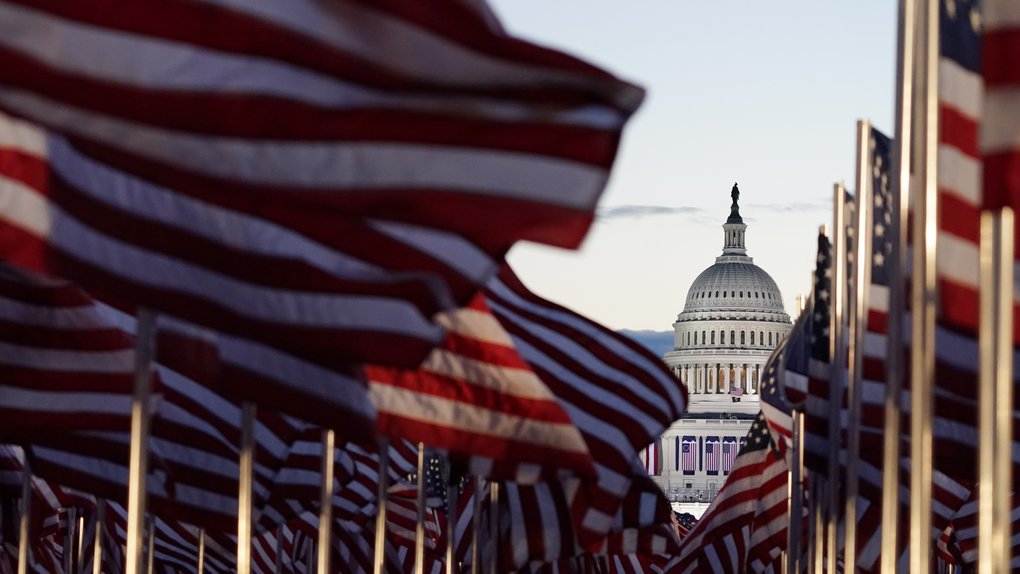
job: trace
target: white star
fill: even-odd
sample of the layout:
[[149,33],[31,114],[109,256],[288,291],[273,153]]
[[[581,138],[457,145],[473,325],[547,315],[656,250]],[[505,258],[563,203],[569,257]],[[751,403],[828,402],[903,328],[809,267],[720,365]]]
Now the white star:
[[881,209],[884,205],[884,195],[882,194],[877,194],[875,195],[875,199],[874,201],[876,209]]
[[884,261],[885,257],[881,252],[875,252],[873,259],[874,265],[877,267],[881,267],[884,265]]
[[884,237],[885,226],[883,224],[879,223],[875,225],[875,235],[880,238]]
[[946,0],[945,4],[948,16],[952,19],[955,19],[957,10],[956,4],[955,0]]
[[969,18],[972,29],[975,33],[980,33],[982,26],[982,21],[980,13],[976,7],[972,7],[969,14]]

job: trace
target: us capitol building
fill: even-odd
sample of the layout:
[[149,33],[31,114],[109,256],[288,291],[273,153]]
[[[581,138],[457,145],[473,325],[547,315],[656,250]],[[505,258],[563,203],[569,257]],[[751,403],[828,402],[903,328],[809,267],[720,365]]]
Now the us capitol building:
[[724,225],[723,253],[697,277],[689,289],[684,307],[674,323],[674,349],[664,354],[664,361],[688,388],[690,401],[688,413],[665,431],[658,444],[645,451],[646,467],[677,509],[700,516],[725,480],[743,440],[759,408],[758,398],[760,378],[766,361],[773,350],[791,329],[790,317],[785,311],[782,296],[774,280],[747,255],[745,240],[746,225],[739,212],[739,190],[734,183],[730,213]]

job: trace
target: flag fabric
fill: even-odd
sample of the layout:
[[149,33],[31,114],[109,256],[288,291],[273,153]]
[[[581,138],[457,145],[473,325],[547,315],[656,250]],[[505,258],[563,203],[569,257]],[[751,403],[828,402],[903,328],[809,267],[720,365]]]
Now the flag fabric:
[[510,335],[518,352],[556,396],[580,431],[595,461],[597,479],[585,482],[572,505],[579,538],[584,547],[598,548],[611,527],[613,519],[630,486],[631,467],[640,450],[659,437],[664,429],[684,413],[687,401],[686,390],[660,359],[629,339],[531,293],[505,266],[487,287],[485,293],[487,305]]
[[982,0],[981,7],[982,45],[981,58],[982,78],[984,89],[981,105],[979,148],[982,170],[982,191],[983,205],[990,208],[1009,205],[1016,210],[1020,203],[1020,128],[1016,118],[1016,110],[1020,108],[1017,92],[1020,76],[1017,72],[1020,19],[1014,5],[1008,1],[994,0]]
[[717,475],[720,471],[720,441],[719,436],[705,436],[705,466],[706,472],[710,475]]
[[801,316],[807,316],[801,328],[795,328],[789,336],[790,342],[787,346],[789,350],[783,375],[785,397],[790,406],[803,409],[805,420],[804,455],[805,466],[818,473],[827,474],[829,435],[830,320],[832,283],[832,246],[828,239],[820,233],[817,240],[818,245],[813,289],[809,302]]
[[651,476],[657,476],[661,474],[662,469],[661,446],[659,441],[655,441],[644,448],[640,454],[642,464],[646,472]]
[[721,453],[722,455],[722,471],[724,475],[728,475],[732,468],[738,452],[738,446],[736,437],[727,436],[722,439]]
[[589,449],[570,417],[550,390],[518,354],[509,335],[492,314],[482,297],[478,296],[467,307],[442,314],[437,321],[447,329],[447,338],[413,371],[369,365],[365,368],[372,400],[378,412],[377,427],[381,434],[399,438],[428,437],[429,446],[446,450],[464,462],[472,473],[498,479],[512,479],[518,482],[531,482],[567,471],[589,476],[595,472]]
[[685,475],[694,475],[697,469],[697,441],[695,437],[691,435],[684,435],[682,442],[682,451],[680,459],[681,463],[681,469]]
[[[227,333],[241,334],[323,361],[358,361],[413,366],[441,339],[442,332],[428,317],[453,303],[441,269],[483,282],[494,267],[491,260],[472,270],[454,251],[480,251],[499,258],[519,238],[576,248],[586,232],[615,154],[622,126],[641,101],[643,91],[577,59],[512,38],[454,0],[430,9],[303,1],[286,12],[271,4],[173,2],[128,10],[99,0],[73,8],[6,2],[0,7],[3,92],[0,96],[0,191],[8,208],[0,225],[4,259],[34,270],[64,276],[82,284]],[[197,34],[193,21],[217,34]],[[379,44],[377,38],[402,38],[401,42]],[[431,233],[428,248],[415,247]]]
[[[738,456],[733,470],[705,513],[681,543],[680,551],[667,564],[663,571],[671,574],[694,572],[746,572],[751,567],[750,556],[759,561],[768,553],[752,555],[748,551],[757,544],[770,548],[775,544],[764,525],[783,522],[778,517],[781,512],[785,512],[788,468],[771,438],[764,416],[759,412],[747,435],[747,442]],[[760,528],[758,537],[752,536],[752,527],[755,517],[759,517]]]

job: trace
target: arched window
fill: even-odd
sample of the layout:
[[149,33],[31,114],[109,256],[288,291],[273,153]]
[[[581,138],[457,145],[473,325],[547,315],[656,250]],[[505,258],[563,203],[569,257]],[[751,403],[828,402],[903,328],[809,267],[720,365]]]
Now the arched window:
[[746,344],[745,339],[745,333],[743,330],[741,333],[740,343],[742,347],[743,346]]
[[772,332],[769,332],[768,337],[768,344],[771,346],[773,343]]
[[765,344],[765,340],[763,331],[759,331],[759,340],[761,345],[763,345]]
[[743,291],[740,291],[739,294],[740,297],[743,298]]
[[719,296],[719,291],[717,291],[719,290],[715,291],[715,297],[718,298]]
[[751,330],[750,337],[750,342],[751,346],[754,346],[755,344],[755,333],[752,331]]
[[711,344],[715,345],[715,335],[714,330],[711,334]]
[[706,342],[706,332],[704,331],[702,331],[701,343],[703,346]]

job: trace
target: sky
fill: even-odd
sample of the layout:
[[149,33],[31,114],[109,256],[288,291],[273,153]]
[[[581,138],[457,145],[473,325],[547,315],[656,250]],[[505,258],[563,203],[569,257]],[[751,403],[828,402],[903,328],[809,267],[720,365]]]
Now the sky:
[[797,295],[808,291],[814,263],[818,226],[831,222],[832,185],[839,180],[854,188],[855,122],[866,118],[888,135],[893,130],[896,36],[896,2],[871,0],[788,1],[590,0],[489,0],[505,27],[514,35],[574,54],[646,89],[646,100],[628,125],[596,221],[580,250],[572,251],[520,243],[508,257],[517,274],[535,292],[615,329],[670,331],[693,280],[722,253],[722,224],[729,213],[731,186],[737,181],[749,255],[776,280],[791,315]]

